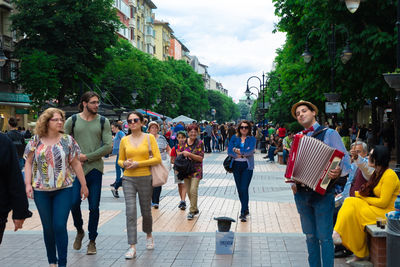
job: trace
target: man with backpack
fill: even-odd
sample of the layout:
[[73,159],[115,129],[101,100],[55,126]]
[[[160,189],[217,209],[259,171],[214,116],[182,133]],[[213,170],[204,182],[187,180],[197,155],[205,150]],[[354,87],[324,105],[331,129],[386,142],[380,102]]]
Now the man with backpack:
[[[89,205],[89,221],[88,225],[89,239],[90,240],[87,251],[87,255],[92,255],[97,253],[95,241],[98,234],[97,231],[99,219],[99,208],[102,184],[102,180],[104,164],[102,157],[110,153],[112,149],[112,138],[110,124],[109,120],[97,113],[100,103],[100,98],[98,94],[92,91],[88,91],[81,96],[81,100],[79,106],[80,113],[74,115],[67,119],[65,126],[65,132],[73,136],[79,145],[81,150],[79,158],[82,164],[89,193],[88,201]],[[74,222],[74,225],[77,229],[77,235],[73,247],[76,251],[81,248],[82,240],[85,234],[83,228],[83,223],[81,211],[80,184],[77,178],[73,186],[73,204],[71,210]]]
[[11,117],[8,121],[9,126],[10,130],[6,133],[8,138],[10,138],[14,145],[15,145],[18,157],[20,170],[24,167],[24,161],[23,157],[25,146],[25,141],[24,137],[18,129],[17,127],[18,125],[17,121],[15,118]]

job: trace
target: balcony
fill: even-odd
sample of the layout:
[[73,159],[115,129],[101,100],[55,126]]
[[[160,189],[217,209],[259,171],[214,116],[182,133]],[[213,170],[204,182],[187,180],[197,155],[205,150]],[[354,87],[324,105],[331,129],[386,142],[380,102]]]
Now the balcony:
[[9,0],[0,0],[0,7],[7,8],[5,9],[11,10],[13,9],[11,5],[11,1]]
[[12,37],[7,36],[3,35],[0,35],[0,38],[2,45],[3,50],[13,52],[15,47],[15,43],[12,38]]
[[129,23],[129,27],[132,28],[136,28],[136,20],[134,18],[130,18]]
[[154,24],[154,20],[153,17],[147,16],[146,19],[146,23],[150,24]]
[[145,43],[148,44],[152,45],[153,47],[155,44],[155,38],[153,36],[149,35],[145,36]]
[[129,6],[137,7],[136,0],[129,0],[128,3]]

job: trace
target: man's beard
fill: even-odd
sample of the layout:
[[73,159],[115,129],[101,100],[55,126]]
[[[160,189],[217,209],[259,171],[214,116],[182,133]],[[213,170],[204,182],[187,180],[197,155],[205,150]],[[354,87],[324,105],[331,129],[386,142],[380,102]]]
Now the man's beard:
[[96,115],[97,113],[97,111],[95,111],[87,106],[86,108],[88,112],[92,114],[92,115]]

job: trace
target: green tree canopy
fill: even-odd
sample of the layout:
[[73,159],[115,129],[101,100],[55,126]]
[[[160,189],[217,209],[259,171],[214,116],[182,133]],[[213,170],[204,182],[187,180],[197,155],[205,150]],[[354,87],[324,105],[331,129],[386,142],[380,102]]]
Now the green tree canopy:
[[[68,98],[79,92],[82,81],[88,84],[92,84],[94,77],[102,71],[109,59],[105,50],[116,43],[117,38],[116,33],[120,25],[112,0],[51,0],[47,1],[37,0],[12,0],[17,12],[12,15],[12,27],[22,39],[17,43],[16,56],[22,60],[19,81],[23,85],[26,92],[31,93],[35,102],[41,104],[48,100],[57,98],[59,105],[63,105],[66,97]],[[43,90],[47,93],[40,94],[36,91]],[[41,81],[49,76],[50,81]],[[50,57],[47,59],[39,58],[38,56]],[[43,68],[37,66],[44,63]]]

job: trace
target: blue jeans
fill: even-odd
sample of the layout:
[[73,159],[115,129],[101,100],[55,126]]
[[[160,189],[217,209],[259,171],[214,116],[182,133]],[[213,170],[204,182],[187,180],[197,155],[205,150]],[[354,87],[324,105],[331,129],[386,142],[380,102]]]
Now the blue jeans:
[[[101,192],[102,182],[102,174],[98,169],[93,169],[85,176],[86,180],[87,186],[89,190],[88,202],[89,206],[89,221],[88,225],[89,239],[94,241],[98,235],[97,231],[99,219],[99,209]],[[73,189],[73,205],[71,210],[74,222],[74,226],[76,227],[78,231],[83,230],[83,223],[81,211],[81,196],[80,194],[81,186],[77,178],[76,178],[74,182]]]
[[153,187],[152,198],[152,204],[159,204],[160,200],[160,195],[162,190],[162,186],[158,186],[160,187]]
[[117,191],[122,185],[121,173],[122,173],[124,169],[119,166],[118,163],[119,158],[119,154],[118,152],[116,159],[115,165],[116,173],[116,178],[114,186],[114,187]]
[[298,190],[294,197],[298,211],[300,215],[301,223],[303,232],[306,236],[306,241],[309,255],[308,259],[310,267],[321,267],[321,251],[322,253],[322,266],[327,267],[334,267],[334,247],[332,238],[333,228],[334,198],[333,190],[328,190],[324,196],[318,194],[312,191],[308,191]]
[[249,200],[249,186],[252,178],[253,172],[253,170],[248,170],[248,162],[236,161],[233,164],[233,173],[239,197],[241,204],[241,215],[242,215],[247,211],[249,210],[248,204]]
[[283,149],[283,160],[284,164],[287,164],[288,159],[289,151],[285,149]]
[[274,161],[274,153],[276,149],[276,147],[271,145],[269,148],[268,152],[268,156],[270,161]]
[[67,230],[67,222],[72,203],[72,199],[73,187],[52,191],[34,191],[34,200],[38,210],[43,228],[43,232],[47,255],[49,264],[57,264],[56,248],[58,253],[58,266],[66,266],[67,262],[68,235]]

